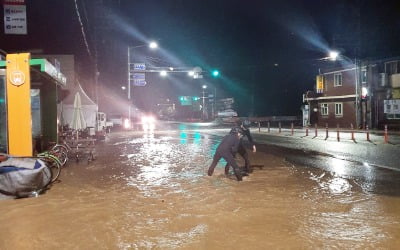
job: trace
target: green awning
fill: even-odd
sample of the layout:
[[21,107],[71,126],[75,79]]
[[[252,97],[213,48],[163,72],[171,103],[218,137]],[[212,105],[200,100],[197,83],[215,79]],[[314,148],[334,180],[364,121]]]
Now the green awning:
[[[59,71],[49,62],[45,59],[30,59],[30,66],[38,66],[40,67],[40,71],[45,73],[49,75],[50,77],[56,81],[56,83],[64,87],[66,86],[66,77]],[[0,63],[0,67],[6,67],[6,61],[1,59]]]

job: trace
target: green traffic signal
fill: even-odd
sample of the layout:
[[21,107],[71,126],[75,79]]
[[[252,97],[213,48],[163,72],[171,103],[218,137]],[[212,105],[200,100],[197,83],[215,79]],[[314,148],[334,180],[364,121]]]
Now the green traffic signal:
[[213,70],[212,73],[213,77],[218,77],[220,73],[219,72],[218,70]]

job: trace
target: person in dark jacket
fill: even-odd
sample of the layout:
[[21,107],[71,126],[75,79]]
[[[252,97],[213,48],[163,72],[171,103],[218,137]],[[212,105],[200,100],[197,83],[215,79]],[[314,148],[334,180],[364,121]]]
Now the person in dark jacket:
[[221,158],[223,158],[229,165],[233,167],[234,171],[235,174],[238,181],[242,181],[242,176],[239,167],[236,162],[234,158],[234,155],[237,151],[240,143],[240,139],[242,135],[240,129],[238,128],[233,128],[228,135],[225,136],[217,148],[213,158],[213,160],[208,170],[208,176],[212,176],[213,173],[216,166]]
[[[244,120],[240,125],[239,130],[240,128],[242,135],[243,133],[243,137],[246,136],[251,146],[254,153],[256,152],[256,147],[250,132],[250,128],[251,122],[248,120]],[[240,154],[245,161],[245,166],[243,175],[246,176],[251,172],[249,156],[244,145],[243,140],[241,138],[237,153],[238,152]],[[229,168],[230,164],[228,162],[225,167],[225,174],[228,175],[229,173]]]

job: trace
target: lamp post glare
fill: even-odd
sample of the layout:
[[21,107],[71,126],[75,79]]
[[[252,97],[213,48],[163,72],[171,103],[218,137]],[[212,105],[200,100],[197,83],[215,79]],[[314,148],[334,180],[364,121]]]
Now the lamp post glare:
[[338,56],[339,58],[339,53],[336,51],[330,51],[329,54],[329,59],[333,61],[337,60]]
[[149,43],[149,47],[150,49],[154,49],[158,48],[158,44],[155,42],[153,41]]
[[163,69],[160,73],[160,76],[164,77],[167,76],[167,72],[164,70]]

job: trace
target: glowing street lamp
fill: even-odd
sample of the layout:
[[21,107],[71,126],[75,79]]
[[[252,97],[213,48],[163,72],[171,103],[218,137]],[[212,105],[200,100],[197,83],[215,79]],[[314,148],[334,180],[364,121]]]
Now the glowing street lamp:
[[165,70],[161,70],[163,71],[160,71],[160,76],[165,77],[167,76],[167,72]]
[[330,51],[329,54],[328,58],[330,59],[328,60],[336,61],[339,56],[339,53],[336,51]]
[[151,43],[134,46],[128,46],[128,78],[127,87],[128,91],[127,95],[128,99],[128,114],[129,122],[131,119],[131,77],[134,74],[132,73],[131,72],[131,65],[133,64],[131,61],[131,50],[137,48],[148,46],[151,49],[157,49],[158,47],[158,46],[157,42],[153,41],[149,42]]
[[149,47],[150,49],[154,49],[158,48],[158,44],[155,42],[153,41],[149,43]]

